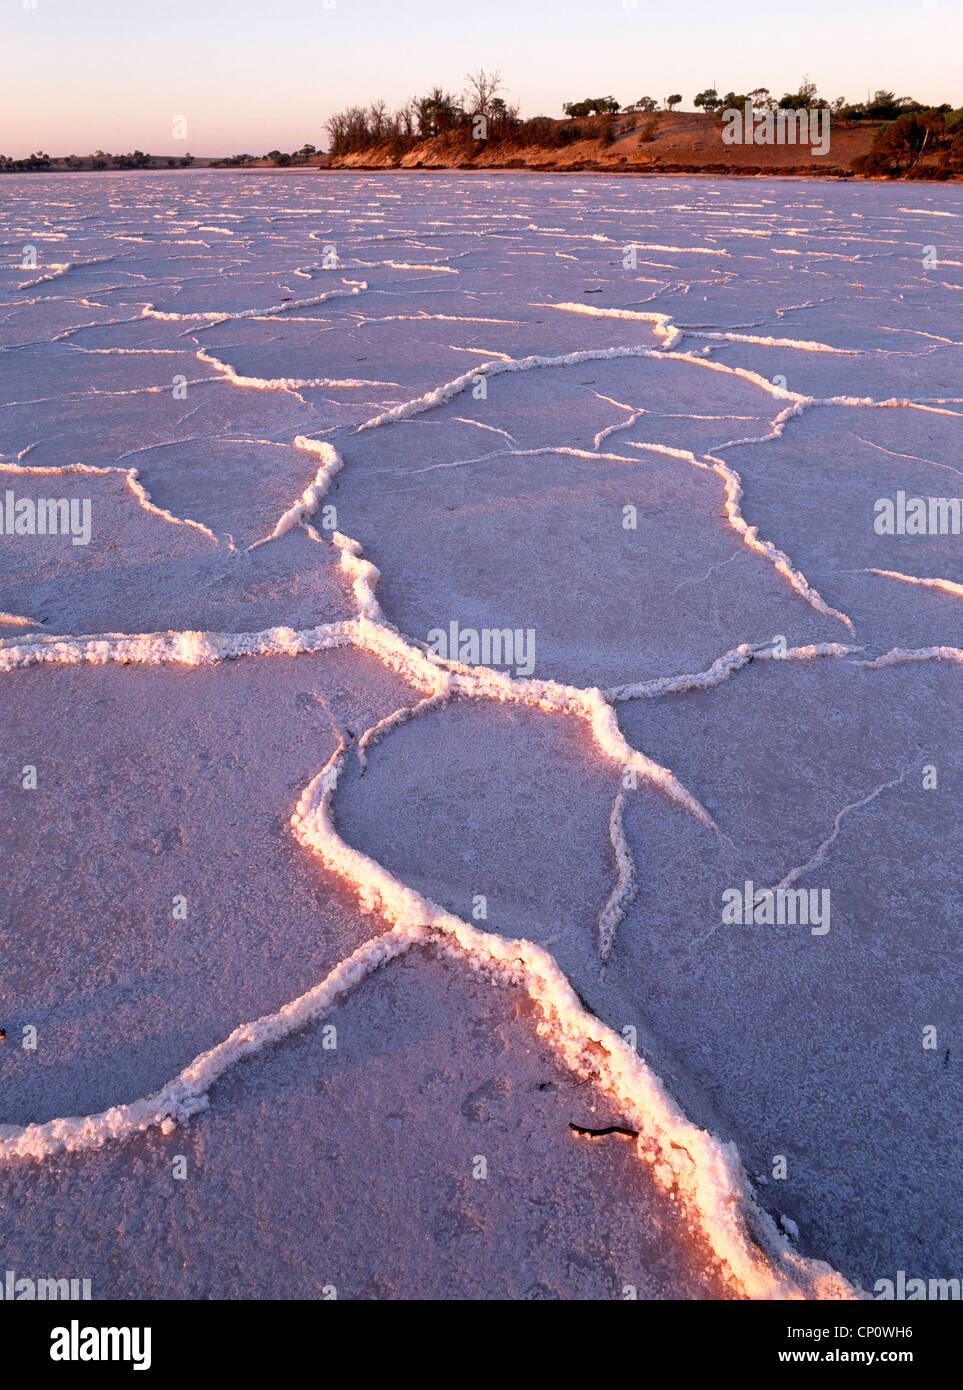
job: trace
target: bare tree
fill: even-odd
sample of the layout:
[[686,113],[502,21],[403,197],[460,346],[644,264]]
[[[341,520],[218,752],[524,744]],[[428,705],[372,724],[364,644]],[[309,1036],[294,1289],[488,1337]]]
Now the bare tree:
[[372,139],[376,142],[383,140],[387,133],[387,125],[386,104],[382,99],[369,104],[367,122]]
[[502,88],[500,72],[488,73],[481,68],[477,73],[466,75],[468,90],[464,98],[466,111],[471,115],[483,115],[487,117],[493,114],[492,105]]

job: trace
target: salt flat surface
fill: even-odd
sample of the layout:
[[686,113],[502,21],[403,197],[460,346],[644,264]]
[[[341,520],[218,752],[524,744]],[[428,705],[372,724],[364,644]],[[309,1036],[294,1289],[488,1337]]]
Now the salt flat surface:
[[[0,532],[4,911],[0,952],[0,1183],[5,1268],[91,1277],[98,1296],[341,1297],[848,1297],[896,1274],[952,1278],[961,1268],[958,1044],[963,536],[876,529],[880,499],[961,499],[963,208],[957,189],[776,181],[491,175],[260,176],[191,173],[7,177],[0,214],[0,501],[28,517],[40,497],[88,508],[89,537]],[[827,929],[722,918],[724,897],[747,882],[831,902]]]

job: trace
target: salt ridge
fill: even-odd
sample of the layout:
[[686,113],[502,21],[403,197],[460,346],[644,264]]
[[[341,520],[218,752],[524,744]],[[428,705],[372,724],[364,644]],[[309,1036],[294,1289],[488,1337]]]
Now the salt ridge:
[[614,944],[617,930],[637,892],[637,876],[636,865],[624,833],[623,818],[626,799],[624,787],[619,789],[614,802],[609,821],[609,834],[616,861],[616,880],[611,893],[599,916],[597,927],[599,956],[603,963],[608,959]]

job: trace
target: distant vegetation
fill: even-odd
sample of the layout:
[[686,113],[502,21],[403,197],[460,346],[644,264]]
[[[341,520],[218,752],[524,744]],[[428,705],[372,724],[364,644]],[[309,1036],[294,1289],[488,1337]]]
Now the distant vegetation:
[[[577,102],[568,102],[563,105],[563,111],[565,115],[574,118],[582,118],[592,115],[599,115],[619,112],[621,107],[614,97],[607,96],[599,98],[587,99]],[[651,99],[645,97],[646,102]]]
[[518,106],[507,101],[502,93],[500,74],[482,71],[467,77],[468,88],[460,97],[437,86],[423,97],[416,97],[391,114],[382,100],[366,107],[354,106],[334,114],[327,123],[332,158],[381,148],[395,162],[426,139],[439,139],[447,150],[468,160],[485,145],[562,147],[582,139],[605,139],[612,115],[622,109],[611,95],[568,105],[565,113],[580,118],[563,122],[544,116],[521,119]]
[[[459,97],[439,86],[390,113],[383,101],[335,112],[328,122],[332,158],[370,152],[397,165],[405,154],[427,140],[435,140],[454,162],[469,162],[485,144],[511,148],[535,147],[556,148],[589,138],[610,145],[617,131],[638,127],[640,122],[618,119],[643,114],[651,118],[641,124],[640,140],[652,142],[657,128],[659,101],[646,94],[623,106],[612,94],[563,103],[564,120],[539,115],[525,120],[503,94],[500,74],[482,71],[467,78],[467,90]],[[706,87],[692,98],[695,109],[712,116],[749,103],[758,110],[827,109],[835,121],[845,124],[866,121],[887,123],[875,136],[871,151],[854,161],[854,172],[876,176],[948,177],[961,171],[961,128],[963,113],[946,104],[934,108],[881,88],[863,102],[848,102],[842,95],[831,100],[819,96],[816,85],[804,77],[797,90],[778,97],[762,86],[743,92]],[[661,108],[672,112],[683,100],[681,93],[662,97]]]
[[755,107],[770,110],[827,108],[836,121],[844,124],[863,121],[886,122],[875,135],[869,152],[852,160],[853,173],[874,177],[905,177],[942,179],[963,173],[963,109],[955,109],[948,103],[930,108],[911,98],[881,88],[862,103],[849,103],[841,96],[829,102],[818,96],[816,86],[805,78],[796,93],[787,93],[777,101],[762,87],[741,95],[731,91],[720,97],[713,87],[695,96],[694,105],[712,113],[750,103]]
[[[286,153],[276,149],[269,151],[264,157],[277,166],[282,167],[304,165],[308,163],[311,158],[319,153],[313,144],[306,144],[297,151],[290,153]],[[249,160],[251,156],[237,156],[233,160],[219,161],[225,164],[236,164]]]
[[0,154],[0,172],[49,171],[54,163],[71,171],[92,170],[190,167],[194,162],[194,157],[189,154],[177,157],[153,156],[137,149],[127,154],[112,154],[98,149],[95,153],[84,156],[72,154],[61,160],[54,160],[43,151],[21,159],[14,159]]
[[[963,109],[938,108],[927,110],[922,109],[904,112],[894,121],[883,126],[876,134],[868,154],[857,157],[853,162],[854,172],[870,176],[907,176],[941,179],[963,173]],[[936,156],[931,163],[921,164],[924,157]]]
[[0,155],[0,171],[29,171],[49,169],[51,161],[50,156],[44,152],[37,152],[16,161],[5,155]]
[[829,101],[819,96],[815,84],[805,77],[797,91],[785,94],[777,100],[766,87],[758,87],[745,93],[738,93],[731,90],[720,96],[715,88],[709,88],[697,94],[694,99],[694,106],[711,113],[742,106],[749,102],[758,109],[774,111],[780,109],[810,109],[827,108],[836,119],[843,122],[867,120],[878,121],[892,121],[904,114],[937,109],[946,112],[953,110],[949,103],[937,108],[927,107],[908,96],[898,97],[891,91],[880,89],[863,103],[849,103],[841,96]]

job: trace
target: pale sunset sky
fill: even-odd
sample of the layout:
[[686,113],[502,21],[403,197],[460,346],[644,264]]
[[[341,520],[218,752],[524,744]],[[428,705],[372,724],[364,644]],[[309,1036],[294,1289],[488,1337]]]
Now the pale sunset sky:
[[[140,149],[156,154],[220,155],[328,144],[324,121],[333,110],[382,97],[391,108],[436,84],[460,94],[468,71],[499,69],[510,99],[519,103],[523,115],[560,115],[563,101],[611,93],[622,103],[681,91],[684,110],[703,86],[742,91],[764,84],[779,96],[810,75],[822,96],[858,100],[880,87],[924,101],[962,103],[963,0],[737,0],[462,0],[34,0],[3,0],[0,4],[0,152],[17,158],[40,148],[53,155]],[[172,138],[177,116],[187,118],[187,142]]]

